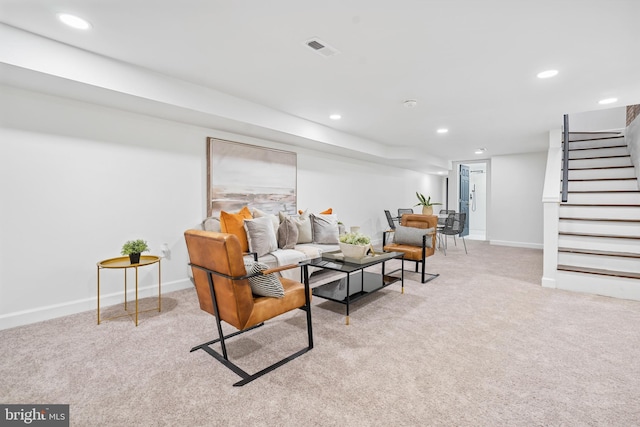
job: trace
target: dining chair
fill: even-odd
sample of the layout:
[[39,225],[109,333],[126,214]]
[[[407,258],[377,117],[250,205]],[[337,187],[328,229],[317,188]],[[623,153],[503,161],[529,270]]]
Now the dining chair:
[[387,219],[390,230],[387,231],[394,231],[396,227],[395,222],[393,221],[397,220],[393,218],[389,210],[384,210],[386,218]]
[[445,236],[444,249],[444,253],[446,256],[447,240],[447,236],[450,235],[454,236],[454,242],[457,246],[455,239],[456,235],[462,238],[466,254],[468,254],[466,246],[466,242],[464,238],[461,234],[464,230],[466,219],[466,213],[450,213],[446,219],[444,228],[439,232]]
[[406,208],[399,208],[398,211],[398,217],[401,218],[402,218],[402,215],[407,214],[413,214],[414,212],[412,208],[404,209]]

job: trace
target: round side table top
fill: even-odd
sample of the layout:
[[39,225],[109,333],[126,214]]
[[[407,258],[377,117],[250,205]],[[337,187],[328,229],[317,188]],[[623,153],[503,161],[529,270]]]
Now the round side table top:
[[127,268],[132,267],[143,266],[153,264],[159,262],[160,258],[159,256],[151,255],[141,255],[139,263],[135,264],[132,264],[128,256],[117,257],[104,260],[97,263],[98,266],[102,268]]

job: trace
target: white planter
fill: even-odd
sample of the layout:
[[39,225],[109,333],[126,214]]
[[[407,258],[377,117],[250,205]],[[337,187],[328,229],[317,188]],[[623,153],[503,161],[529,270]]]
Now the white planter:
[[365,256],[370,245],[356,245],[348,244],[340,242],[339,245],[342,252],[344,256],[348,258],[359,259],[363,258]]
[[422,210],[422,214],[425,215],[433,215],[433,207],[431,206],[423,206]]

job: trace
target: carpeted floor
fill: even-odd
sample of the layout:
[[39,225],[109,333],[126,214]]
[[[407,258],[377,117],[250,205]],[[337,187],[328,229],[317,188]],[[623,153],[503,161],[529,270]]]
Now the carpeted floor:
[[[428,259],[428,270],[442,275],[428,284],[418,283],[416,273],[406,273],[404,295],[397,283],[351,306],[351,324],[345,327],[344,306],[316,298],[312,301],[315,349],[242,388],[231,387],[239,378],[203,351],[189,353],[190,347],[216,337],[214,318],[199,310],[195,292],[191,289],[163,295],[163,313],[145,312],[137,329],[127,317],[96,325],[93,311],[0,332],[0,403],[70,403],[71,426],[524,426],[640,426],[640,303],[541,288],[542,254],[539,250],[492,246],[485,242],[468,241],[469,254],[450,243],[446,257],[440,252]],[[228,342],[230,358],[249,371],[255,371],[305,346],[306,330],[303,311],[295,311]],[[143,301],[152,307],[156,300]]]

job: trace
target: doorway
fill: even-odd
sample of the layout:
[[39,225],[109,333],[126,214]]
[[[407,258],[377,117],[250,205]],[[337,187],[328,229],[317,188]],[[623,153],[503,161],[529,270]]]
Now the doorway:
[[458,170],[458,180],[460,184],[459,193],[459,204],[458,208],[459,212],[467,212],[467,223],[465,227],[468,231],[467,239],[476,240],[486,240],[487,236],[486,224],[487,220],[486,216],[487,208],[487,163],[483,162],[475,163],[460,163]]

